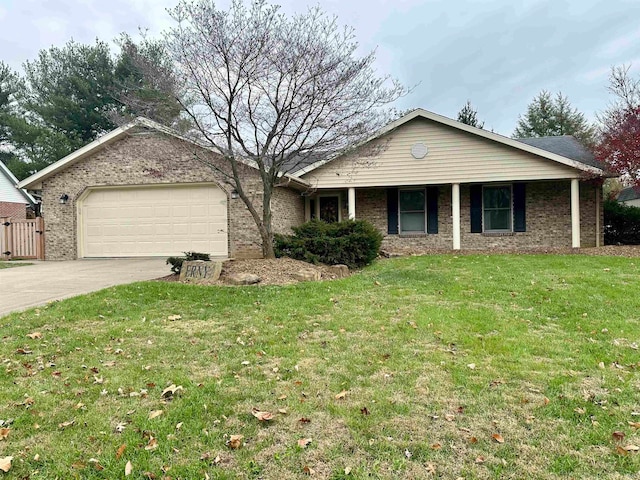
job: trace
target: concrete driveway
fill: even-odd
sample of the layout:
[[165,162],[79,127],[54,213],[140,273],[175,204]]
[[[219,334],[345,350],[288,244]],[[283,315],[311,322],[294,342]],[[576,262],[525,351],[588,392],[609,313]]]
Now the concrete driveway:
[[9,313],[45,304],[52,301],[87,293],[116,285],[158,278],[170,274],[170,267],[166,265],[164,258],[145,258],[143,259],[101,259],[89,260],[36,262],[32,265],[0,269],[0,317]]

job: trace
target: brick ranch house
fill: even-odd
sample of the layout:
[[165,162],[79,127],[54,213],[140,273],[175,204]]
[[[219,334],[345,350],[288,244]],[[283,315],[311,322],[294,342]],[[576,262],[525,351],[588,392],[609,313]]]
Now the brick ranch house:
[[11,218],[15,220],[25,219],[27,215],[27,207],[31,207],[35,205],[35,199],[25,191],[16,187],[18,181],[9,169],[0,160],[0,218]]
[[[357,218],[369,220],[384,234],[383,248],[388,250],[580,247],[590,247],[602,245],[602,179],[607,176],[602,166],[572,137],[550,137],[518,141],[460,123],[418,108],[386,126],[373,138],[350,153],[312,163],[283,176],[272,197],[273,223],[275,231],[289,234],[290,228],[314,217],[329,221]],[[139,119],[111,132],[19,183],[19,187],[37,191],[42,195],[42,213],[45,219],[46,258],[52,260],[103,257],[168,256],[191,250],[223,257],[253,257],[261,255],[260,238],[248,210],[218,169],[227,168],[218,155],[149,120]],[[261,183],[256,169],[249,164],[240,166],[246,190],[261,204]]]

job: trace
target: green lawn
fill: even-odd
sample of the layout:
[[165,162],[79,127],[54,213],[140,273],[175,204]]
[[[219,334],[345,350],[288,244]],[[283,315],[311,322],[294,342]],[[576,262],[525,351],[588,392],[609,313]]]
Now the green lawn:
[[0,269],[2,269],[16,267],[28,265],[31,265],[28,263],[15,263],[3,261],[0,261]]
[[[457,256],[444,255],[384,260],[346,280],[281,287],[220,288],[153,282],[117,287],[0,319],[0,420],[12,420],[8,437],[0,442],[0,457],[13,456],[13,468],[1,478],[63,478],[104,479],[123,478],[129,461],[133,479],[263,478],[267,479],[314,478],[638,478],[640,453],[621,449],[640,444],[640,378],[640,259],[575,256]],[[275,414],[273,420],[261,422],[251,414],[253,407]],[[226,445],[231,435],[244,435],[238,450]],[[184,388],[163,400],[163,389],[172,384]],[[312,439],[305,449],[297,444],[301,439]]]

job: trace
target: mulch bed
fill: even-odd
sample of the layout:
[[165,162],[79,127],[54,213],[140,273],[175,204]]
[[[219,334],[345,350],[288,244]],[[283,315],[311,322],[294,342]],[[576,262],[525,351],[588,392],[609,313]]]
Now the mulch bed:
[[540,254],[573,255],[606,256],[613,256],[633,258],[640,257],[640,245],[610,245],[594,248],[581,248],[577,249],[565,247],[554,247],[522,249],[495,249],[473,250],[462,250],[458,251],[439,249],[411,249],[395,250],[384,256],[389,256],[393,257],[398,256],[424,255],[437,254],[451,254],[460,256],[467,255],[495,255],[506,254],[525,255]]
[[[230,260],[224,262],[221,277],[214,285],[229,285],[226,279],[228,275],[239,273],[249,273],[257,275],[262,279],[259,285],[283,285],[299,283],[292,275],[303,269],[311,268],[321,272],[322,280],[330,280],[338,278],[326,265],[315,265],[288,258],[281,258],[277,259],[262,259]],[[465,250],[461,251],[445,250],[406,250],[391,253],[390,256],[427,255],[431,254],[476,255],[517,254],[563,254],[601,256],[612,256],[632,258],[640,257],[640,246],[610,246],[595,248],[574,249],[570,248],[548,248],[508,250]],[[157,281],[176,282],[180,280],[178,275],[171,274],[157,279]]]
[[[285,285],[300,282],[292,276],[301,269],[313,269],[321,272],[321,280],[332,280],[338,278],[335,274],[331,272],[328,266],[320,264],[316,265],[288,258],[280,258],[276,259],[257,259],[235,260],[224,261],[220,279],[211,285],[229,285],[227,278],[230,274],[247,273],[258,275],[261,279],[259,285]],[[172,274],[156,280],[171,282],[179,281],[179,276]]]

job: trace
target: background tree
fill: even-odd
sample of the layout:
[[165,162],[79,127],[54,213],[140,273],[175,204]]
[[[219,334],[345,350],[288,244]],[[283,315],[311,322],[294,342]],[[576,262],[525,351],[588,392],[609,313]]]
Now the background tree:
[[572,108],[568,98],[559,93],[554,97],[547,91],[543,90],[528,106],[525,114],[518,117],[517,126],[512,136],[518,138],[572,135],[587,145],[592,145],[594,141],[595,129],[576,108]]
[[[175,64],[178,84],[182,86],[179,102],[195,126],[195,135],[222,154],[225,166],[209,165],[226,177],[247,207],[257,225],[265,258],[274,258],[271,201],[274,188],[285,174],[314,158],[325,158],[364,140],[389,120],[392,113],[383,108],[407,91],[397,81],[377,75],[373,67],[375,56],[373,52],[361,57],[356,55],[357,44],[352,29],[343,27],[317,7],[289,18],[279,12],[279,7],[257,0],[246,8],[241,0],[235,0],[228,11],[218,10],[212,1],[201,0],[193,2],[183,1],[170,12],[177,25],[166,34],[167,47]],[[262,197],[256,200],[245,187],[240,171],[242,162],[251,162],[258,170],[262,185]]]
[[608,89],[615,98],[608,108],[597,116],[601,124],[600,131],[600,140],[595,150],[597,158],[606,163],[610,169],[640,188],[640,79],[634,79],[629,75],[630,65],[621,67],[613,67],[609,78],[610,82]]
[[142,39],[139,43],[135,43],[129,35],[124,33],[115,41],[121,49],[115,63],[115,91],[114,96],[120,106],[115,108],[115,113],[121,117],[117,121],[128,120],[134,116],[142,116],[156,121],[164,125],[179,128],[181,123],[181,106],[177,100],[177,88],[173,71],[173,64],[162,42],[150,39],[143,32]]
[[61,48],[55,47],[40,52],[36,60],[26,62],[24,66],[24,78],[19,78],[5,67],[0,69],[1,87],[0,105],[9,94],[11,98],[9,106],[0,107],[0,141],[4,143],[3,154],[5,162],[20,180],[65,156],[133,117],[141,115],[170,126],[178,127],[181,107],[175,99],[172,65],[161,42],[144,39],[137,44],[127,35],[123,34],[116,40],[120,50],[114,54],[106,43],[98,40],[92,45],[84,45],[71,41]]
[[477,111],[472,105],[468,99],[466,103],[458,113],[457,117],[457,121],[468,125],[482,129],[484,126],[484,122],[480,122],[477,117]]

